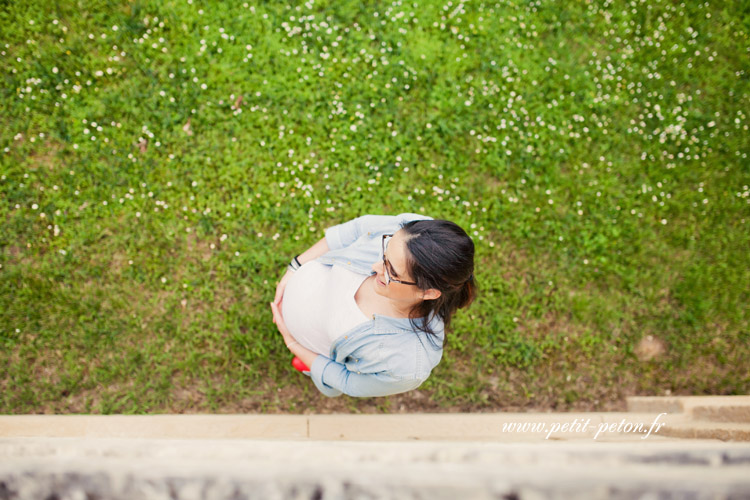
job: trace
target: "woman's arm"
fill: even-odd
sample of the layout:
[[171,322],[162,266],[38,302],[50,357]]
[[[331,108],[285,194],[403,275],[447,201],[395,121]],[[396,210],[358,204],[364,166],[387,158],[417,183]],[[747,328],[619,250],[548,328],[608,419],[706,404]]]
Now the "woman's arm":
[[287,328],[280,311],[274,302],[270,304],[273,315],[273,319],[288,349],[293,353],[309,368],[311,377],[317,388],[325,395],[329,397],[339,396],[343,393],[353,397],[364,397],[383,396],[405,392],[417,388],[423,381],[415,378],[395,378],[386,373],[361,374],[350,371],[345,366],[306,348],[296,341]]
[[293,353],[309,368],[311,377],[317,388],[325,395],[329,397],[334,397],[343,393],[355,397],[362,397],[383,396],[405,392],[417,388],[423,381],[416,378],[396,378],[386,373],[377,373],[365,374],[349,371],[344,364],[338,363],[324,356],[309,350],[296,341],[287,328],[277,304],[270,303],[273,316],[273,320],[282,336],[286,346]]
[[311,247],[297,257],[301,265],[317,258],[323,255],[329,251],[329,248],[325,237],[323,237]]
[[[313,260],[323,255],[329,251],[329,247],[324,236],[323,238],[297,257],[300,265]],[[280,309],[285,287],[293,272],[291,269],[287,268],[287,270],[279,282],[275,294],[274,302]]]
[[313,364],[309,365],[311,378],[316,386],[325,396],[334,397],[344,394],[353,397],[369,397],[384,396],[406,392],[415,389],[420,386],[423,381],[415,377],[394,377],[386,372],[364,374],[348,370],[344,364],[336,362],[325,356],[319,355],[314,359]]

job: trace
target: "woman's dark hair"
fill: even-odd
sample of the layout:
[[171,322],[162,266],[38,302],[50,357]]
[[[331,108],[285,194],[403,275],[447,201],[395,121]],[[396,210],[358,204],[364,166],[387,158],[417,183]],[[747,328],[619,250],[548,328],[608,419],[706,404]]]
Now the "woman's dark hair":
[[[454,223],[446,220],[419,220],[406,223],[401,227],[406,234],[407,260],[408,272],[421,290],[434,288],[442,293],[437,299],[423,301],[415,306],[410,313],[410,319],[414,328],[436,336],[428,324],[434,313],[442,320],[447,331],[450,325],[451,318],[457,309],[466,307],[472,303],[477,293],[477,285],[474,276],[474,244],[472,240],[462,228]],[[425,318],[423,322],[415,322],[419,318]]]

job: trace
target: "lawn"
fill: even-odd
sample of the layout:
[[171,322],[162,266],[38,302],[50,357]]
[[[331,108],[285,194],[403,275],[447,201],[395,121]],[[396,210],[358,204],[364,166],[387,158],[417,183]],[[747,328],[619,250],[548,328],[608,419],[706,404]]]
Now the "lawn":
[[[611,1],[386,2],[322,1],[293,2],[65,0],[0,3],[0,413],[358,412],[622,409],[625,395],[744,394],[750,393],[750,132],[750,8],[746,2]],[[272,321],[268,305],[288,261],[320,238],[325,228],[363,214],[391,214],[415,211],[458,222],[475,238],[480,299],[456,316],[440,365],[417,391],[383,398],[326,398],[290,365],[291,357]]]

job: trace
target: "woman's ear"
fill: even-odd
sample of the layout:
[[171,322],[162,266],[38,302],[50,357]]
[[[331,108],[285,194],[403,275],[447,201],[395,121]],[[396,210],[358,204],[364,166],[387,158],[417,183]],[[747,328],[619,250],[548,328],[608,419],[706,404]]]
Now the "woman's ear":
[[441,291],[433,288],[427,290],[423,292],[423,300],[433,300],[438,298],[442,295]]

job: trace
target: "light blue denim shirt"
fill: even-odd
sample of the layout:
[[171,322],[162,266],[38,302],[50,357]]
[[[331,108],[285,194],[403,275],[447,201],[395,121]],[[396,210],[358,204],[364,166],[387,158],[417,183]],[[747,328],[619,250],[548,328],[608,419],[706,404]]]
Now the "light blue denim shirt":
[[[429,324],[438,337],[427,338],[431,335],[414,329],[408,318],[395,318],[374,314],[372,319],[355,327],[341,336],[333,342],[329,356],[318,355],[307,373],[318,389],[326,396],[333,397],[345,394],[355,397],[383,396],[405,392],[416,388],[427,379],[431,371],[441,360],[444,337],[443,321],[434,315]],[[366,215],[326,230],[325,237],[330,251],[316,260],[324,264],[344,266],[355,272],[367,275],[375,274],[370,267],[381,257],[381,242],[383,234],[395,233],[404,223],[414,220],[426,220],[431,218],[422,215],[406,213],[395,216]]]

